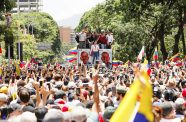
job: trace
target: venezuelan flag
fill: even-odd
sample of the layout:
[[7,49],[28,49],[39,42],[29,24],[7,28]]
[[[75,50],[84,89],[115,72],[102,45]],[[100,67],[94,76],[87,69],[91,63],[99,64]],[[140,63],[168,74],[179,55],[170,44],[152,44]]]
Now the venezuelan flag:
[[148,71],[147,72],[147,73],[150,77],[151,71],[151,65],[149,64],[147,59],[144,59],[144,63],[142,65],[142,70]]
[[77,55],[78,51],[76,47],[75,47],[71,49],[70,49],[68,53],[68,55]]
[[155,51],[153,57],[153,58],[156,62],[158,59],[158,53],[157,48],[156,46]]
[[71,62],[73,62],[77,60],[77,57],[74,55],[70,55],[66,56],[66,61]]
[[72,63],[73,62],[77,60],[77,58],[72,58],[71,60],[67,60]]
[[180,67],[183,66],[183,62],[178,62],[177,61],[176,66]]
[[120,65],[120,61],[118,60],[113,60],[112,65],[112,66],[116,66],[116,67]]
[[19,66],[21,67],[19,68],[23,68],[26,64],[22,61]]
[[139,99],[140,105],[138,111],[133,121],[134,122],[153,122],[154,118],[152,111],[152,87],[149,81],[150,81],[150,79],[147,73],[143,71],[142,73],[141,71],[141,75],[139,79],[144,83],[145,87],[141,89],[141,92],[139,96],[140,100]]
[[173,62],[177,62],[177,61],[181,60],[178,52],[176,55],[172,56],[169,60]]
[[76,57],[73,55],[69,55],[64,58],[67,60],[71,60]]
[[0,54],[2,54],[2,50],[1,45],[0,43]]
[[154,119],[152,111],[152,100],[151,102],[152,96],[152,87],[150,83],[149,82],[150,79],[146,71],[144,70],[142,70],[135,78],[133,83],[129,90],[126,94],[124,98],[120,104],[118,108],[112,117],[110,121],[111,122],[149,122],[153,122]]

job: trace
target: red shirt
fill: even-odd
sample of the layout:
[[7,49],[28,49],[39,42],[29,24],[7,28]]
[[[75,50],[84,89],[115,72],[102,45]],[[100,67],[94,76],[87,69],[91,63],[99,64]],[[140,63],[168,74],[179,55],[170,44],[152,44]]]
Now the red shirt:
[[107,40],[106,36],[102,35],[100,35],[99,38],[98,43],[105,44],[107,44]]

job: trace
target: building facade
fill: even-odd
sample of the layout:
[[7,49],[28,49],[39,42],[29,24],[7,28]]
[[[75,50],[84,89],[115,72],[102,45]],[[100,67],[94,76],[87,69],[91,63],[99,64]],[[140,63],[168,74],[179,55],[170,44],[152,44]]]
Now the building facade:
[[42,0],[14,0],[16,3],[16,7],[14,7],[12,11],[13,13],[26,12],[38,12],[42,10],[43,2]]
[[60,38],[61,42],[68,43],[75,43],[75,35],[74,30],[69,27],[67,27],[61,26],[60,28],[59,26],[60,34]]

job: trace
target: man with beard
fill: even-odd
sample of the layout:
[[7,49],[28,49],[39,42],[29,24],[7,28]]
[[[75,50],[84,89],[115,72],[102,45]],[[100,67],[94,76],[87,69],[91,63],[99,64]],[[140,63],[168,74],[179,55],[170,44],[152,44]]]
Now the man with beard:
[[124,97],[127,91],[124,86],[118,86],[116,89],[116,95],[113,101],[114,101],[114,107],[118,107],[120,103]]
[[101,59],[104,64],[105,62],[106,67],[109,69],[113,68],[112,67],[112,64],[108,61],[110,61],[110,57],[108,52],[103,52],[102,55]]

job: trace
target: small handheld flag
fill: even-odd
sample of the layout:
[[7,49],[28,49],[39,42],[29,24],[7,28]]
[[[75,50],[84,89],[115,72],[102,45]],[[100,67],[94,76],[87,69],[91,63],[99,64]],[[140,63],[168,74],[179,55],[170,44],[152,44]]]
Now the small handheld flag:
[[0,54],[2,54],[2,50],[1,45],[0,43]]
[[75,47],[71,49],[70,49],[68,53],[68,55],[77,55],[78,51],[76,47]]
[[180,54],[178,52],[176,55],[172,56],[169,60],[173,62],[176,62],[182,59],[180,59]]
[[156,62],[158,59],[158,53],[157,48],[156,46],[153,58]]
[[141,61],[145,54],[144,51],[145,47],[143,46],[137,58],[137,61]]

